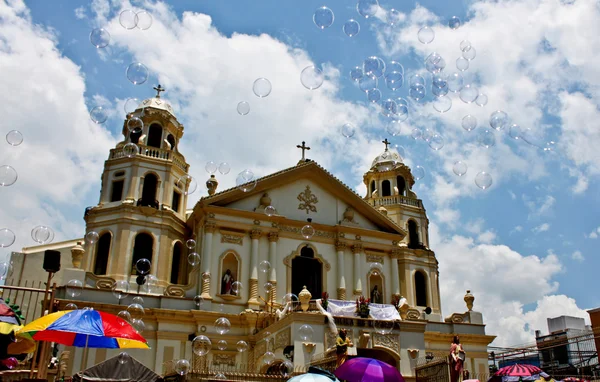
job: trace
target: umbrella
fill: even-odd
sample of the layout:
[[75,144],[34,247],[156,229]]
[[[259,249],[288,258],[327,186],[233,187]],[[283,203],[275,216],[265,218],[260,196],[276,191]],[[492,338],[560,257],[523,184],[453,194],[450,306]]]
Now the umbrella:
[[99,311],[86,309],[82,310],[61,311],[44,316],[28,324],[17,332],[17,335],[27,337],[37,341],[45,341],[59,343],[67,346],[99,348],[137,348],[148,349],[147,341],[126,321],[114,315]]
[[543,371],[538,367],[533,365],[525,364],[512,364],[514,365],[507,366],[500,369],[493,376],[511,376],[516,377],[523,376],[521,377],[532,376],[540,373]]
[[6,351],[8,355],[17,355],[30,353],[35,351],[36,344],[33,340],[24,338],[15,338],[14,334],[24,327],[21,324],[22,317],[19,316],[7,302],[0,298],[0,336],[4,335],[8,336],[9,342]]
[[306,374],[299,375],[288,380],[288,382],[340,382],[333,374],[328,371],[312,366],[310,366]]
[[386,363],[370,358],[357,357],[347,361],[335,371],[335,374],[338,378],[352,382],[375,382],[379,381],[384,382],[390,381],[399,382],[404,382],[404,379],[397,369]]

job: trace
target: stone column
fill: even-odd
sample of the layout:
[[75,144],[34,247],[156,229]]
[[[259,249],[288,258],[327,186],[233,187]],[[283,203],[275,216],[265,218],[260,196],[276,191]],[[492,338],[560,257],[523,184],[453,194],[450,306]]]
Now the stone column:
[[249,291],[250,293],[248,303],[249,308],[254,309],[259,309],[260,305],[258,298],[258,261],[259,239],[261,235],[262,231],[258,229],[252,229],[250,233],[251,239],[251,249],[250,270]]
[[202,264],[201,264],[203,271],[201,275],[201,283],[202,287],[201,292],[201,296],[206,300],[213,300],[210,294],[211,286],[211,282],[212,274],[211,276],[212,258],[212,253],[213,235],[217,225],[213,222],[207,221],[204,226],[204,246],[202,256]]
[[347,246],[345,242],[337,241],[335,244],[337,255],[337,273],[338,277],[337,294],[337,299],[342,300],[346,300],[346,289],[345,276],[344,271],[345,273],[344,258],[344,253]]
[[362,295],[362,282],[361,278],[362,274],[362,267],[359,265],[361,264],[360,257],[363,251],[362,244],[356,244],[352,246],[352,251],[354,255],[354,288],[353,295]]
[[[136,200],[136,190],[138,186],[139,181],[139,177],[137,175],[137,169],[138,165],[137,164],[133,164],[130,168],[129,174],[128,185],[127,197],[125,198],[128,200]],[[127,172],[126,175],[127,177]]]
[[273,286],[269,296],[269,302],[273,304],[277,302],[277,279],[276,275],[277,261],[277,244],[279,237],[277,232],[269,232],[268,236],[269,242],[269,261],[271,265],[271,271],[269,275],[268,280]]
[[398,271],[399,269],[399,265],[400,249],[392,249],[390,257],[391,259],[392,286],[392,296],[400,296],[400,286],[399,275]]

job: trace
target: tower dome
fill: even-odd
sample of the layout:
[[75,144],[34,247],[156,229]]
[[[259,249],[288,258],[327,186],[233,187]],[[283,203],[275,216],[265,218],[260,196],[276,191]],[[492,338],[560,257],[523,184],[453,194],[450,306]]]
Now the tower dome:
[[385,150],[374,159],[371,166],[371,170],[383,171],[387,171],[392,169],[398,164],[403,162],[403,158],[395,150],[387,148],[390,142],[386,140],[382,142],[385,143]]
[[174,116],[174,112],[172,106],[165,100],[160,97],[161,92],[166,91],[160,84],[153,89],[157,91],[157,95],[155,97],[149,98],[143,101],[138,105],[137,109],[153,108],[166,111]]

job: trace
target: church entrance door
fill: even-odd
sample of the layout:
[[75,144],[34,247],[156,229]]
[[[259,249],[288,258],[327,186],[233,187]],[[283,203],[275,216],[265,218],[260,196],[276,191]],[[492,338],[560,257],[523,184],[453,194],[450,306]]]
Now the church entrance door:
[[303,288],[305,286],[312,295],[314,299],[320,298],[322,291],[322,265],[320,261],[314,257],[314,251],[309,247],[307,246],[302,248],[300,256],[295,257],[292,261],[292,293],[298,295]]

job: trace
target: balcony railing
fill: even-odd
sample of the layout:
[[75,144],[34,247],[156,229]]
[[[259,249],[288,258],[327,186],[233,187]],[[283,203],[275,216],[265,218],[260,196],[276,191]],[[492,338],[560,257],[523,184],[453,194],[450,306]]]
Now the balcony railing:
[[[172,162],[176,165],[181,169],[187,172],[189,165],[186,164],[182,156],[178,153],[171,150],[166,150],[148,146],[142,145],[138,145],[139,149],[139,153],[136,155],[139,155],[156,159],[161,160]],[[122,148],[116,148],[110,150],[110,159],[117,159],[122,158],[127,156]]]
[[418,208],[422,208],[422,202],[420,199],[416,199],[400,195],[394,195],[392,196],[379,197],[370,201],[371,204],[375,207],[385,206],[397,204],[401,204],[410,206]]
[[146,207],[151,207],[157,209],[159,209],[160,205],[158,201],[159,200],[145,200],[141,198],[137,200],[137,206]]

